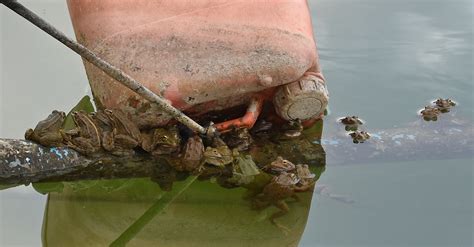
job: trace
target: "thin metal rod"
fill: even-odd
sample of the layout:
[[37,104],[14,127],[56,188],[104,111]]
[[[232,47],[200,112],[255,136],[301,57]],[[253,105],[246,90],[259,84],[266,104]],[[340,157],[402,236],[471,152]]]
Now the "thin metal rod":
[[36,26],[50,35],[71,49],[89,62],[93,64],[110,76],[122,84],[146,99],[156,104],[164,111],[189,128],[201,134],[210,134],[207,129],[201,126],[193,120],[167,102],[167,100],[157,95],[127,74],[121,70],[102,59],[90,50],[84,46],[71,39],[31,11],[15,0],[0,0],[0,2],[10,9],[26,19]]

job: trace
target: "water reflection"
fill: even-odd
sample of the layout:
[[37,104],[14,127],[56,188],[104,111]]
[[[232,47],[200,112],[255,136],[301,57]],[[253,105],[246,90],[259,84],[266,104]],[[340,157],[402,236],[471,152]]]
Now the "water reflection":
[[[471,0],[444,1],[438,0],[383,1],[367,0],[322,0],[309,2],[323,67],[331,95],[330,107],[334,115],[326,118],[323,146],[327,154],[328,170],[321,179],[329,187],[319,185],[314,192],[322,194],[314,198],[305,236],[299,246],[472,246],[472,171],[473,136],[472,57],[472,25],[473,9]],[[43,97],[53,88],[58,92],[69,92],[70,97],[62,97],[60,105],[73,105],[82,94],[87,82],[80,59],[28,25],[21,25],[19,17],[3,18],[4,48],[20,44],[23,51],[19,53],[14,49],[3,49],[3,76],[5,82],[16,82],[2,85],[5,92],[36,92],[27,95],[31,102],[41,102],[42,108],[31,112],[31,104],[18,104],[8,108],[8,102],[16,102],[17,93],[2,94],[3,137],[20,138],[27,127],[59,105],[56,97]],[[224,206],[233,213],[226,216],[233,220],[267,222],[262,229],[273,226],[266,220],[277,208],[267,208],[271,212],[259,214],[249,209],[249,204],[237,196],[236,200],[216,201],[204,190],[196,190],[174,203],[165,214],[156,228],[147,227],[136,236],[157,234],[160,224],[170,224],[175,215],[187,216],[180,226],[184,229],[191,227],[203,227],[203,231],[194,233],[196,239],[201,232],[218,233],[222,230],[235,231],[235,241],[243,234],[240,228],[227,228],[218,223],[226,219],[212,211]],[[38,245],[37,223],[42,214],[43,203],[38,195],[29,194],[31,187],[23,187],[0,192],[0,199],[3,210],[1,214],[5,245]],[[147,202],[120,197],[122,207],[98,212],[91,207],[115,204],[104,199],[113,192],[103,192],[95,202],[74,205],[77,213],[89,207],[91,214],[120,214],[121,210],[134,210],[124,206],[128,202],[135,205],[142,204],[139,212],[129,212],[130,219],[118,218],[103,224],[113,230],[102,230],[102,223],[91,218],[81,225],[82,215],[63,210],[61,214],[64,230],[57,224],[58,234],[71,234],[67,224],[77,222],[72,230],[79,230],[75,234],[93,239],[102,239],[101,233],[113,242],[154,203],[149,197]],[[407,124],[417,119],[416,110],[435,97],[453,97],[460,103],[452,117],[443,117],[436,122]],[[355,145],[334,117],[357,114],[367,121],[368,132],[376,134],[367,143]],[[73,34],[63,1],[58,4],[32,3],[37,9],[44,8],[60,29]],[[201,225],[192,217],[206,213],[214,216],[215,228]],[[203,212],[184,209],[192,199],[197,204],[214,205]],[[222,194],[236,191],[241,189],[227,190],[209,182],[196,182],[207,188],[213,188]],[[190,243],[179,233],[169,231],[158,233],[164,239],[179,235],[183,245]],[[297,203],[290,203],[291,213],[279,219],[281,224],[302,206]],[[251,220],[242,218],[237,209],[253,212]],[[336,200],[339,194],[351,196],[341,200],[356,201],[349,205]],[[32,34],[37,45],[30,47],[22,43],[31,40]],[[471,126],[462,120],[456,121],[458,117],[470,118]],[[112,190],[116,186],[103,184],[103,190]],[[217,234],[214,239],[221,243],[226,241]],[[88,187],[87,183],[77,183],[75,187]],[[57,60],[65,64],[57,71]],[[418,142],[409,139],[416,133]],[[255,237],[261,230],[252,228]],[[384,135],[388,139],[380,140],[377,135]],[[39,63],[35,57],[46,58]],[[155,183],[148,187],[159,189]],[[23,68],[29,68],[30,73],[25,73]],[[55,81],[50,78],[54,73]]]
[[[300,137],[288,139],[271,136],[258,137],[249,153],[253,161],[261,168],[281,156],[297,164],[301,163],[308,164],[310,169],[306,174],[313,183],[308,184],[308,188],[300,191],[292,188],[302,188],[300,179],[287,187],[276,186],[275,178],[287,173],[275,175],[265,172],[256,175],[252,181],[235,186],[229,186],[229,181],[223,179],[222,174],[207,176],[191,176],[185,173],[178,175],[174,173],[173,178],[182,181],[172,181],[172,190],[165,191],[168,187],[158,182],[156,175],[167,177],[161,173],[149,173],[150,178],[143,173],[124,173],[121,166],[102,167],[102,173],[96,173],[97,169],[80,171],[61,178],[69,181],[38,183],[33,185],[38,192],[49,195],[43,222],[43,242],[45,246],[65,246],[106,245],[121,246],[127,242],[131,246],[182,246],[186,245],[199,246],[296,246],[303,233],[309,212],[314,184],[325,169],[325,152],[320,144],[322,120],[311,128],[304,131]],[[345,198],[331,193],[327,188],[322,187],[318,192],[333,199],[345,202],[351,202]],[[172,160],[162,160],[154,167],[165,167],[154,170],[171,172]],[[100,180],[99,177],[105,174],[110,178],[121,176],[123,179]],[[305,177],[300,171],[303,166],[297,166],[299,178]],[[138,176],[143,178],[123,178],[127,174],[131,177]]]
[[370,134],[370,138],[361,145],[354,145],[352,140],[344,130],[344,126],[339,123],[339,131],[325,132],[325,137],[321,141],[326,151],[328,163],[332,165],[342,165],[361,164],[382,162],[397,162],[405,160],[440,160],[462,158],[471,158],[474,151],[474,126],[472,121],[456,117],[456,110],[444,114],[436,121],[424,121],[420,115],[416,120],[398,127],[387,129],[371,129],[370,122],[363,126]]
[[[455,97],[460,104],[472,106],[472,69],[473,64],[472,55],[473,36],[472,31],[472,1],[459,0],[455,1],[385,1],[363,0],[354,1],[340,0],[309,1],[313,15],[314,31],[317,36],[321,60],[331,95],[330,109],[342,115],[355,114],[362,116],[378,128],[390,128],[396,125],[411,122],[413,115],[406,114],[408,109],[419,109],[419,104],[436,97]],[[464,108],[459,111],[472,120],[474,115],[471,109]]]

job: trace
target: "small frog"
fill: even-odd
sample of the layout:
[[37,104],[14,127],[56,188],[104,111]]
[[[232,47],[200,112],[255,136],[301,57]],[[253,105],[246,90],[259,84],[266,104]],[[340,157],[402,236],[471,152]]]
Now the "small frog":
[[105,110],[100,110],[96,112],[90,113],[90,115],[92,119],[96,125],[101,131],[102,135],[101,138],[101,142],[102,146],[105,150],[110,152],[114,150],[115,139],[116,129],[114,128],[114,124],[112,120],[109,118],[109,114],[104,113],[111,110],[107,109]]
[[309,166],[306,164],[297,164],[296,167],[296,174],[299,179],[300,179],[295,190],[302,191],[309,190],[310,188],[311,190],[314,185],[315,181],[314,179],[316,175],[309,170]]
[[189,138],[186,143],[183,150],[182,156],[178,162],[173,163],[174,168],[179,171],[183,171],[192,172],[199,169],[203,155],[204,151],[204,146],[201,138],[197,135]]
[[276,160],[275,160],[269,164],[263,167],[262,170],[272,174],[279,174],[283,172],[289,172],[295,170],[296,166],[291,162],[285,159],[284,159],[280,156],[278,156]]
[[[154,104],[150,104],[150,102],[139,97],[130,97],[128,102],[136,102],[138,103],[133,111],[133,114],[131,114],[132,120],[138,127],[141,130],[148,130],[152,129],[157,128],[164,125],[174,118],[172,116],[162,111],[158,105]],[[171,104],[171,100],[167,102]]]
[[449,112],[452,107],[456,105],[457,104],[450,99],[444,99],[440,98],[433,102],[439,110],[443,113]]
[[426,106],[425,109],[424,109],[420,112],[422,116],[425,121],[436,121],[441,112],[438,108],[430,106]]
[[[203,165],[199,171],[195,170],[192,175],[196,175],[200,181],[208,180],[210,179],[214,180],[222,186],[227,188],[236,187],[234,186],[226,186],[225,181],[232,177],[232,170],[231,166],[219,167],[211,165]],[[226,184],[229,185],[231,184]]]
[[356,131],[349,134],[352,138],[353,139],[353,143],[363,143],[367,140],[370,139],[370,134],[364,131]]
[[153,129],[147,132],[143,135],[142,142],[142,148],[153,155],[171,154],[177,152],[180,147],[180,137],[177,128],[173,126],[169,128],[159,128]]
[[282,126],[282,130],[284,131],[284,136],[288,138],[294,138],[300,136],[303,130],[304,129],[300,119],[295,119],[297,120],[292,120],[290,121],[286,124]]
[[227,145],[231,148],[235,148],[239,151],[241,151],[248,150],[253,140],[247,128],[241,128],[237,129],[234,129],[224,135],[224,140]]
[[28,129],[25,134],[25,139],[33,141],[38,143],[44,146],[50,147],[57,146],[63,146],[63,137],[61,133],[61,129],[65,119],[65,113],[63,112],[54,110],[47,118],[41,121],[36,125],[35,129]]
[[263,120],[258,121],[253,127],[252,126],[251,133],[255,135],[256,134],[263,133],[267,132],[272,129],[273,124],[262,119]]
[[219,167],[224,167],[229,164],[233,162],[234,158],[233,156],[233,152],[230,150],[228,146],[224,145],[220,145],[220,146],[213,148],[215,147],[207,147],[203,155],[203,164],[210,164]]
[[130,155],[134,153],[133,149],[138,146],[141,142],[141,134],[138,128],[122,111],[118,110],[108,110],[104,111],[113,127],[112,136],[113,141],[112,141],[111,150],[110,150],[113,154],[120,155]]
[[303,179],[311,179],[315,178],[315,174],[313,173],[309,170],[309,166],[306,164],[297,164],[296,167],[296,173],[298,177],[298,178]]
[[251,155],[243,155],[237,154],[239,155],[235,155],[235,159],[233,169],[233,176],[226,181],[229,183],[238,186],[247,185],[253,182],[255,178],[260,172]]
[[347,116],[344,118],[340,119],[340,122],[344,124],[345,126],[345,130],[348,131],[355,131],[358,129],[359,125],[363,125],[363,121],[356,116]]
[[263,209],[271,205],[273,205],[280,209],[280,211],[275,213],[270,216],[270,220],[273,224],[282,229],[286,231],[290,231],[287,228],[277,223],[275,219],[284,215],[289,212],[289,208],[285,201],[286,198],[292,197],[296,200],[298,200],[295,194],[295,188],[300,179],[293,173],[282,172],[280,175],[273,177],[271,181],[264,187],[262,193],[258,194],[255,198],[253,202],[253,207],[256,209]]
[[78,112],[73,112],[72,115],[73,120],[77,127],[74,129],[64,132],[63,136],[67,143],[67,146],[77,151],[82,154],[87,155],[91,155],[100,151],[101,151],[101,133],[99,129],[95,124],[90,115],[84,111],[80,111]]
[[194,137],[189,138],[184,148],[184,153],[183,160],[187,162],[199,162],[203,156],[204,150],[204,146],[201,138],[197,135],[193,136]]

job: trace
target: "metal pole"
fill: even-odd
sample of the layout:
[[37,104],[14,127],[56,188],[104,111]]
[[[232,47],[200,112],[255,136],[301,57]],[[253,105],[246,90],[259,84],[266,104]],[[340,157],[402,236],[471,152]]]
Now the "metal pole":
[[10,9],[26,19],[36,26],[50,35],[71,49],[89,62],[93,64],[110,76],[122,84],[146,99],[156,104],[164,111],[189,128],[201,134],[213,134],[213,129],[211,128],[207,129],[201,126],[193,120],[167,102],[167,100],[157,95],[121,70],[102,59],[90,50],[84,46],[71,39],[31,11],[15,0],[0,0],[0,2]]

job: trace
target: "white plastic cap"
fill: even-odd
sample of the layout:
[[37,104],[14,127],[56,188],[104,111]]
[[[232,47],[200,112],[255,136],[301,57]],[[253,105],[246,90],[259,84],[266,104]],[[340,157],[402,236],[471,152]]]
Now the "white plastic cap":
[[328,101],[328,92],[324,81],[312,74],[305,74],[300,80],[281,86],[277,91],[274,97],[274,106],[276,111],[279,116],[286,120],[297,120],[295,119],[306,120],[321,115],[327,107]]

